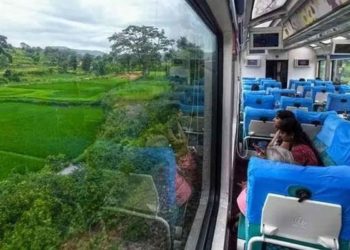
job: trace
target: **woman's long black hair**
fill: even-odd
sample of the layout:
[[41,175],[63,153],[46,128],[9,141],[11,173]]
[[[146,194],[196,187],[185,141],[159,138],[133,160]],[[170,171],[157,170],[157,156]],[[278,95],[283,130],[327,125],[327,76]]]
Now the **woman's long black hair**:
[[313,151],[319,162],[319,164],[323,165],[323,163],[319,154],[312,142],[308,136],[303,130],[300,124],[295,118],[296,117],[288,117],[284,119],[283,119],[280,124],[279,129],[289,135],[293,135],[293,139],[292,141],[293,145],[297,145],[304,144],[309,146]]

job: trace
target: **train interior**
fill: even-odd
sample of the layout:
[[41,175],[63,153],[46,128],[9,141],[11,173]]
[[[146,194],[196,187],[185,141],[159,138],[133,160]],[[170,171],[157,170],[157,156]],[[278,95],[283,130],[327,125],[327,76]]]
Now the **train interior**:
[[[104,0],[19,1],[1,0],[0,8],[0,249],[161,249],[316,250],[350,250],[350,0],[136,0],[124,1]],[[307,157],[293,155],[293,143],[288,149],[267,146],[275,139],[279,142],[282,136],[276,124],[278,116],[283,110],[289,110],[310,144],[318,164],[308,164]],[[272,154],[283,156],[288,160],[272,160]]]
[[[348,197],[350,174],[350,133],[350,23],[348,19],[350,8],[349,1],[267,1],[247,0],[243,6],[243,1],[233,1],[232,6],[235,31],[233,54],[234,61],[233,79],[235,85],[233,97],[235,103],[232,120],[238,125],[233,126],[233,166],[230,190],[228,228],[231,237],[229,241],[230,249],[350,249],[349,218],[350,201]],[[279,110],[289,110],[293,112],[303,130],[313,143],[325,167],[318,167],[267,160],[269,154],[261,159],[260,150],[269,150],[268,145],[277,131],[274,120]]]

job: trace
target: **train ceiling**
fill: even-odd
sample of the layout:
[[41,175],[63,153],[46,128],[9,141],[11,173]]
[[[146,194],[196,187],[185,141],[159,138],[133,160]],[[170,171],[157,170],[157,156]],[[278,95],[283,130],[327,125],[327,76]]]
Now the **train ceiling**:
[[314,48],[318,48],[324,46],[328,46],[328,40],[336,37],[346,39],[350,39],[350,0],[232,0],[238,15],[238,21],[240,29],[240,38],[242,46],[245,47],[247,44],[250,28],[257,27],[268,27],[283,26],[283,41],[285,49],[291,49],[308,45]]

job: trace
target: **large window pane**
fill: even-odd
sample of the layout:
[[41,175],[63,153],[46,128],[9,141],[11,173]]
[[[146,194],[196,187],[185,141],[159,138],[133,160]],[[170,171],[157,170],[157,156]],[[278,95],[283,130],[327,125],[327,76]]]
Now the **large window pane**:
[[325,73],[326,73],[325,69],[326,65],[326,61],[322,60],[323,61],[319,61],[318,66],[318,77],[324,80],[325,78]]
[[212,106],[212,89],[215,84],[217,63],[216,37],[184,0],[166,1],[116,0],[8,1],[0,1],[1,14],[0,19],[0,232],[0,249],[167,249],[173,246],[184,247],[192,225],[201,194],[203,173],[209,173],[210,158]]
[[339,82],[343,84],[346,84],[350,82],[350,60],[346,59],[344,60],[339,60],[333,61],[334,67],[333,77],[333,81]]

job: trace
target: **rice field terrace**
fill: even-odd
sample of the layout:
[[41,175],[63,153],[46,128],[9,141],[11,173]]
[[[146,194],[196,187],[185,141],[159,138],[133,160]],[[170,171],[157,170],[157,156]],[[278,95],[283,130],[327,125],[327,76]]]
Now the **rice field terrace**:
[[101,104],[102,99],[108,94],[117,102],[142,102],[156,98],[161,94],[169,90],[169,86],[162,80],[143,80],[133,81],[120,77],[113,76],[101,78],[90,78],[86,77],[74,78],[63,77],[60,81],[54,78],[50,81],[41,83],[36,82],[20,84],[11,84],[0,87],[0,180],[12,173],[22,173],[40,170],[44,165],[48,156],[61,154],[72,161],[83,153],[86,148],[93,144],[97,137],[99,129],[106,117]]

